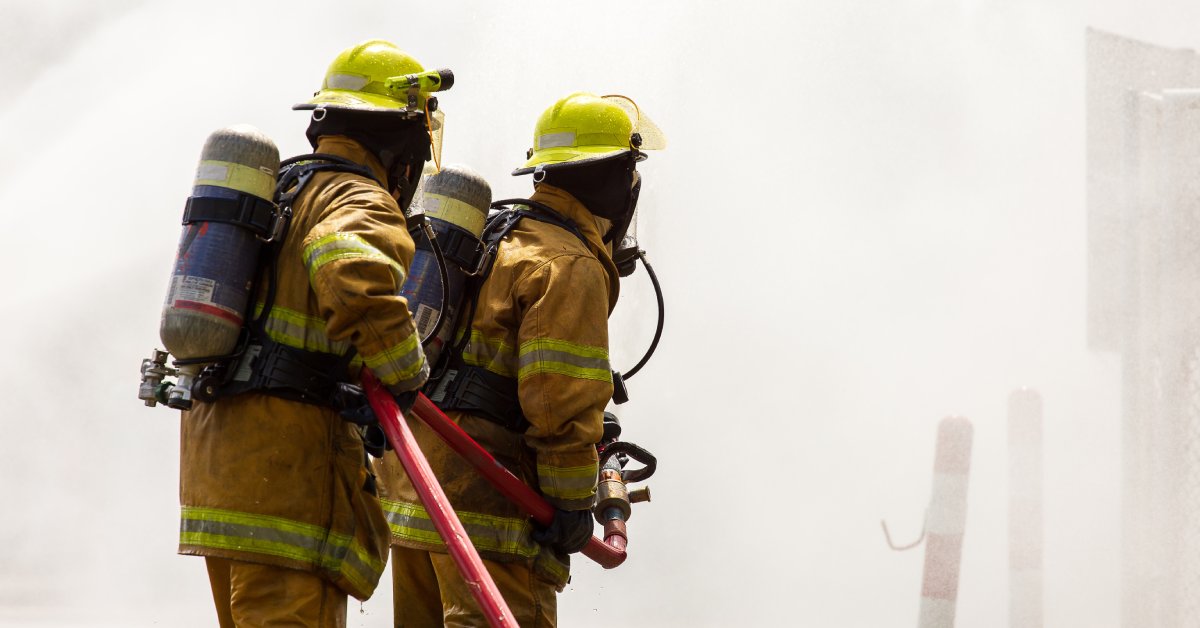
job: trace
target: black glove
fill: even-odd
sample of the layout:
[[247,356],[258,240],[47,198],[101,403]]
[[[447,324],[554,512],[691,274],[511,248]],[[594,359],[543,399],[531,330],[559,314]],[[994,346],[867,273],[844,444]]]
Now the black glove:
[[359,426],[358,429],[366,452],[371,456],[376,458],[380,458],[384,457],[386,451],[393,449],[383,429],[378,423],[373,425]]
[[344,383],[339,383],[332,397],[332,404],[334,408],[343,419],[360,426],[377,425],[378,420],[370,406],[366,395],[362,388],[356,385]]
[[419,391],[415,390],[398,393],[393,393],[393,396],[402,414],[407,415],[415,404]]
[[554,519],[548,527],[539,524],[535,522],[532,537],[538,543],[552,547],[560,552],[568,554],[577,552],[583,549],[591,538],[594,525],[593,515],[590,510],[565,511],[556,508]]
[[[333,406],[343,419],[360,426],[367,426],[378,425],[378,419],[370,405],[367,396],[360,386],[340,382],[332,398]],[[408,414],[415,403],[419,391],[407,391],[393,396],[402,414]]]
[[[382,458],[392,447],[378,421],[365,393],[359,386],[343,383],[338,385],[333,398],[333,405],[343,419],[357,425],[366,452],[376,458]],[[402,413],[407,414],[416,400],[417,390],[393,395]]]

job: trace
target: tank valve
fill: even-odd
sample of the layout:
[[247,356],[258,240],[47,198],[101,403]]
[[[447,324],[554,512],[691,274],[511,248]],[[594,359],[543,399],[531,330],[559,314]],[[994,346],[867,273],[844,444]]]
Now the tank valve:
[[178,381],[167,393],[166,405],[172,409],[185,410],[191,410],[193,402],[193,387],[199,375],[200,365],[190,364],[177,368]]
[[141,381],[138,398],[144,401],[146,406],[154,408],[161,399],[159,395],[164,385],[169,388],[173,385],[169,382],[162,382],[165,377],[176,375],[178,371],[166,365],[166,361],[169,356],[168,352],[155,348],[152,353],[150,358],[143,359],[141,367]]

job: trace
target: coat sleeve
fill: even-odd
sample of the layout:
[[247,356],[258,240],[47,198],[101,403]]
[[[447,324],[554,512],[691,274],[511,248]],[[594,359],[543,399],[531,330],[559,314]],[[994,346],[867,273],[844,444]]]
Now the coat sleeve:
[[540,489],[552,504],[567,511],[590,508],[595,495],[598,467],[596,445],[602,434],[603,412],[613,391],[608,356],[608,278],[598,261],[587,256],[565,255],[549,259],[515,284],[516,297],[523,310],[518,336],[518,393],[522,409],[531,426],[526,432],[526,441],[536,453],[536,467]]
[[363,361],[394,394],[419,388],[427,379],[429,370],[406,301],[399,293],[416,249],[406,229],[404,216],[392,198],[376,186],[351,180],[340,183],[330,190],[332,198],[319,220],[304,238],[302,256],[328,336],[333,340],[349,340],[357,350]]

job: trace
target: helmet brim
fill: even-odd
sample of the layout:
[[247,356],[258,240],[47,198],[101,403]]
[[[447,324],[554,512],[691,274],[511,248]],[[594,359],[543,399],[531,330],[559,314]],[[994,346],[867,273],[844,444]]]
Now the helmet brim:
[[406,103],[390,97],[365,92],[331,89],[324,89],[317,93],[314,98],[307,102],[294,105],[293,110],[310,110],[318,108],[338,108],[406,115],[423,115],[423,112],[409,110]]
[[[514,170],[511,176],[518,176],[531,173],[540,167],[544,170],[562,169],[597,162],[622,156],[629,152],[630,148],[608,147],[561,147],[542,150],[521,167]],[[644,153],[639,151],[635,159],[639,162],[644,161],[648,156]]]

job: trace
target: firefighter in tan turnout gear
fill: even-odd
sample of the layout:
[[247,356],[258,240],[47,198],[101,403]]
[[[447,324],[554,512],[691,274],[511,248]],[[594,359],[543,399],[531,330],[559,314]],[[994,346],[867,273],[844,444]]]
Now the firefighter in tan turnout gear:
[[[607,319],[618,298],[619,276],[611,254],[613,242],[620,242],[633,217],[639,185],[636,163],[645,158],[641,126],[653,127],[628,98],[575,93],[556,102],[539,119],[528,161],[512,174],[533,174],[534,194],[513,207],[522,213],[503,237],[490,268],[459,323],[459,340],[444,352],[428,391],[434,402],[499,461],[558,508],[553,525],[543,529],[491,487],[421,421],[409,422],[439,481],[520,626],[555,626],[557,593],[568,583],[569,554],[579,551],[591,536],[598,467],[596,445],[602,434],[603,411],[613,392]],[[393,593],[396,627],[487,625],[399,464],[386,457],[380,461],[381,496],[392,534]]]
[[338,414],[358,402],[337,396],[355,389],[330,387],[355,381],[365,363],[395,395],[419,389],[429,371],[404,298],[397,296],[415,251],[402,210],[410,201],[439,122],[430,115],[437,103],[413,81],[398,89],[394,80],[423,74],[423,66],[389,42],[375,39],[341,52],[329,68],[320,92],[295,109],[313,110],[307,136],[318,155],[300,163],[299,192],[291,203],[293,215],[275,262],[273,286],[260,288],[257,298],[261,332],[237,366],[253,376],[182,414],[180,553],[204,556],[221,627],[274,625],[345,626],[347,594],[364,601],[374,592],[387,560],[388,528],[365,457],[361,430]]

